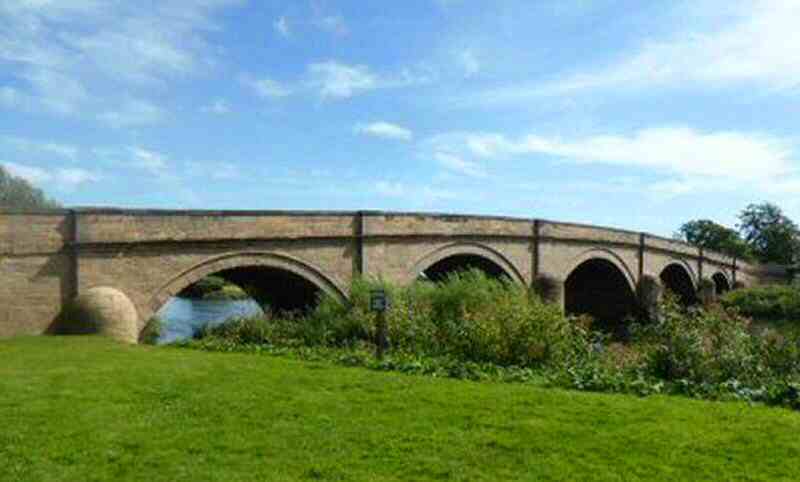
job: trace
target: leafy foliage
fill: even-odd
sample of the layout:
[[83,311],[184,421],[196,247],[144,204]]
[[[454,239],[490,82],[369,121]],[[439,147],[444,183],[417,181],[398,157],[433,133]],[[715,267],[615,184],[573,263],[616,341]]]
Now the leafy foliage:
[[[593,321],[590,317],[567,318],[557,307],[546,303],[526,288],[508,281],[489,278],[478,270],[451,275],[441,283],[419,282],[403,289],[373,280],[356,280],[351,289],[351,306],[344,306],[326,297],[310,314],[281,314],[249,319],[235,319],[201,332],[196,339],[185,344],[207,350],[270,353],[289,353],[306,358],[318,358],[376,369],[478,380],[525,381],[546,379],[551,385],[586,390],[642,394],[673,393],[712,399],[743,399],[799,407],[796,388],[800,382],[800,337],[772,332],[756,334],[729,294],[719,306],[685,308],[669,295],[658,308],[659,316],[651,322],[630,322],[631,339],[627,343],[614,342],[609,335],[592,329]],[[373,359],[376,317],[369,309],[370,291],[379,284],[388,291],[394,303],[386,315],[392,349],[382,361]]]
[[739,215],[740,223],[739,227],[743,234],[745,239],[758,259],[763,262],[770,263],[790,264],[795,261],[800,250],[800,244],[797,225],[783,213],[778,206],[768,203],[751,204]]
[[58,208],[59,204],[55,201],[47,198],[41,189],[36,188],[24,179],[12,175],[0,164],[0,208],[39,209]]
[[734,308],[744,315],[760,320],[800,320],[800,286],[794,285],[768,285],[736,290],[726,293],[719,301],[728,308]]
[[753,255],[748,245],[741,237],[738,232],[733,229],[725,227],[710,220],[701,219],[690,221],[682,225],[676,235],[679,238],[695,246],[720,252],[743,259],[750,259]]

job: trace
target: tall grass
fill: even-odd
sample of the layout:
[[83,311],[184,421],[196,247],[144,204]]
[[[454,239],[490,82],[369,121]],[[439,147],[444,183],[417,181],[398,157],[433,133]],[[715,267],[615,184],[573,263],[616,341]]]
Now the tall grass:
[[[628,322],[631,339],[625,343],[614,342],[610,335],[592,330],[591,318],[565,316],[559,307],[545,302],[531,290],[507,280],[490,278],[478,270],[453,274],[440,283],[420,282],[401,288],[373,280],[357,279],[351,287],[351,305],[345,306],[330,298],[323,298],[311,313],[233,320],[200,332],[202,347],[232,349],[244,346],[348,350],[347,363],[370,365],[368,352],[375,338],[376,314],[369,310],[370,292],[379,285],[388,291],[393,304],[386,315],[392,360],[379,365],[413,371],[431,360],[446,360],[446,374],[479,379],[475,371],[500,369],[535,371],[558,385],[588,390],[633,392],[637,393],[672,392],[711,398],[734,397],[800,406],[800,339],[772,332],[757,336],[749,329],[750,319],[723,304],[703,309],[686,309],[670,296],[659,308],[659,315],[654,322]],[[437,367],[422,370],[439,374]]]

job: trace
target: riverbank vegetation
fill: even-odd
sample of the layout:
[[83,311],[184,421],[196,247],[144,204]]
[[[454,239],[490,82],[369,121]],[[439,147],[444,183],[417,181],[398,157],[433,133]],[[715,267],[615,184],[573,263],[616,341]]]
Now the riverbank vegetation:
[[[316,309],[306,314],[289,313],[271,314],[261,318],[236,319],[201,330],[194,339],[181,344],[204,350],[294,354],[303,358],[316,358],[379,369],[472,379],[493,379],[511,381],[546,381],[547,385],[565,388],[645,395],[667,393],[716,400],[742,399],[800,409],[800,340],[795,333],[752,329],[752,320],[737,311],[738,297],[706,308],[680,306],[675,298],[667,297],[655,320],[627,320],[628,338],[622,341],[594,328],[589,317],[568,317],[524,287],[507,281],[490,278],[476,270],[452,275],[440,283],[418,282],[405,289],[359,279],[352,287],[352,306],[346,307],[324,298]],[[374,360],[376,315],[369,311],[369,291],[379,284],[389,291],[393,304],[386,316],[391,349],[383,360]]]
[[322,361],[303,361],[280,357],[213,353],[172,348],[122,345],[97,337],[37,337],[0,341],[0,481],[121,480],[175,481],[184,480],[337,480],[341,481],[448,480],[493,481],[514,480],[794,480],[800,471],[800,417],[794,412],[737,403],[711,403],[678,397],[610,395],[541,388],[538,384],[478,383],[341,367]]
[[252,297],[242,288],[228,281],[221,277],[210,275],[192,284],[178,294],[179,297],[189,299],[222,300],[244,300]]

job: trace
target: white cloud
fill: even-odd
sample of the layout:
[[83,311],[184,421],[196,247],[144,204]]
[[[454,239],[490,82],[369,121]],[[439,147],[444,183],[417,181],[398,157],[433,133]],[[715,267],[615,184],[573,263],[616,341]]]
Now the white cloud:
[[33,97],[46,109],[59,114],[73,114],[91,98],[82,82],[76,79],[51,70],[43,69],[34,69],[21,75],[26,78],[30,84],[34,93]]
[[479,178],[486,177],[486,173],[477,163],[470,161],[466,161],[457,155],[445,152],[436,152],[432,155],[436,161],[445,168],[471,177],[475,177]]
[[65,144],[46,141],[40,141],[11,136],[0,137],[2,142],[9,145],[22,152],[40,152],[55,155],[73,160],[77,159],[78,148],[72,145]]
[[480,72],[481,68],[481,65],[473,51],[466,49],[457,53],[457,60],[464,71],[464,75],[468,78],[473,76]]
[[395,124],[381,121],[365,124],[357,124],[354,129],[355,132],[360,134],[389,139],[404,141],[411,141],[413,138],[413,134],[411,130]]
[[10,162],[5,162],[1,164],[13,175],[23,178],[31,183],[41,187],[52,187],[60,190],[69,191],[83,184],[100,181],[103,177],[97,173],[79,168],[70,167],[68,168],[45,168]]
[[257,95],[262,98],[269,98],[274,99],[286,97],[292,94],[292,90],[288,87],[270,78],[255,78],[248,74],[242,74],[239,79],[242,84],[243,85],[249,88]]
[[404,69],[397,74],[381,75],[372,71],[368,66],[347,64],[332,60],[309,64],[307,68],[308,74],[308,86],[317,91],[323,99],[346,99],[361,93],[378,89],[399,88],[429,83],[434,79],[434,75],[425,69]]
[[139,147],[130,147],[129,150],[132,157],[132,166],[146,171],[157,176],[161,176],[165,174],[168,168],[167,157],[160,153]]
[[441,201],[459,199],[458,195],[450,190],[424,185],[410,185],[400,182],[395,182],[383,180],[377,182],[372,185],[372,190],[378,195],[384,197],[401,199],[409,205],[427,206]]
[[282,16],[273,23],[273,27],[278,34],[285,38],[290,37],[291,33],[290,27],[288,21],[288,19],[284,16]]
[[102,112],[97,116],[99,120],[114,128],[120,128],[146,126],[160,123],[165,118],[165,112],[159,107],[148,101],[137,99],[127,99],[122,104],[119,109]]
[[348,65],[333,61],[318,63],[313,63],[308,66],[312,84],[317,87],[322,98],[348,98],[359,92],[376,89],[379,85],[379,78],[365,65]]
[[242,173],[243,169],[235,164],[226,162],[187,162],[186,165],[187,170],[197,177],[209,178],[217,180],[232,180],[242,178]]
[[88,0],[26,0],[0,3],[0,69],[7,67],[19,85],[0,87],[0,104],[11,107],[68,115],[92,117],[116,124],[118,116],[113,112],[104,112],[105,106],[123,103],[129,91],[156,84],[160,89],[167,80],[207,71],[215,62],[215,51],[205,38],[208,33],[220,29],[212,20],[213,15],[222,8],[240,4],[245,0],[168,0],[152,3]]
[[325,31],[338,36],[345,36],[349,34],[349,29],[344,18],[340,15],[327,15],[318,17],[313,20],[313,24],[319,28]]
[[[719,15],[727,21],[719,29],[702,31],[683,29],[667,40],[648,40],[623,58],[600,69],[563,76],[546,83],[514,85],[488,90],[477,96],[477,100],[487,103],[512,103],[547,95],[558,95],[587,90],[614,89],[634,90],[670,87],[688,87],[717,88],[721,86],[751,84],[773,90],[797,90],[800,86],[800,36],[796,35],[800,9],[800,2],[789,0],[750,0],[742,2],[727,3],[726,8],[733,10],[733,19]],[[689,21],[696,16],[687,11],[683,17]],[[710,2],[712,9],[722,8],[720,4]],[[698,8],[693,3],[684,8]]]
[[684,127],[646,128],[626,136],[614,135],[600,135],[568,140],[541,136],[534,134],[512,139],[500,134],[486,133],[456,133],[437,136],[427,142],[429,148],[480,158],[506,158],[530,155],[543,155],[577,163],[635,166],[685,176],[705,176],[748,180],[774,178],[793,172],[798,166],[793,157],[793,146],[788,141],[766,135],[736,132],[724,132],[703,133]]
[[0,88],[0,105],[1,105],[7,108],[13,108],[17,107],[20,103],[20,93],[15,89],[11,87],[5,86]]
[[212,103],[201,108],[202,112],[210,113],[218,115],[223,115],[231,113],[232,109],[228,102],[223,99],[215,99]]
[[48,170],[33,166],[10,162],[4,162],[3,165],[8,171],[10,173],[15,176],[26,180],[33,184],[40,185],[49,180],[51,175]]

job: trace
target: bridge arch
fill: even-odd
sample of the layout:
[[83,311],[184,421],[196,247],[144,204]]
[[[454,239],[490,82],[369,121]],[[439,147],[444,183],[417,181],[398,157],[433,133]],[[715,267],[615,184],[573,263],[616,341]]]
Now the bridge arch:
[[638,311],[638,303],[635,277],[622,259],[610,250],[602,249],[593,249],[584,252],[573,259],[570,264],[570,269],[564,283],[564,295],[565,311],[569,314],[579,315],[584,314],[592,316],[595,320],[598,328],[622,336],[624,328],[623,323],[628,316],[635,316]]
[[462,243],[450,244],[439,248],[427,254],[415,263],[412,268],[411,279],[415,279],[423,273],[432,280],[437,280],[442,278],[444,274],[462,269],[475,268],[481,269],[491,275],[505,275],[510,279],[521,284],[526,284],[525,279],[512,262],[501,253],[494,249],[479,243]]
[[327,276],[318,268],[308,263],[282,253],[270,252],[251,251],[228,253],[207,259],[191,267],[176,275],[157,289],[150,299],[148,311],[143,314],[141,322],[145,323],[172,297],[178,294],[187,287],[212,274],[245,269],[262,269],[284,274],[304,281],[319,291],[335,298],[344,303],[348,300],[346,293],[337,283]]
[[714,283],[715,288],[715,292],[717,295],[721,295],[731,290],[732,285],[729,280],[726,274],[722,271],[718,271],[713,274],[711,279]]
[[659,277],[664,288],[668,290],[678,297],[681,303],[686,306],[694,304],[698,301],[697,292],[697,279],[694,271],[688,263],[682,260],[671,260],[660,272]]

